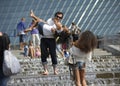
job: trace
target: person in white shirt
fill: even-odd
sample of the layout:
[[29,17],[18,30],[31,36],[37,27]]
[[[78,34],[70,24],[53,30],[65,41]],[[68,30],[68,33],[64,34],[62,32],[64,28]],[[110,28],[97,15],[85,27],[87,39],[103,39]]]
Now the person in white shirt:
[[[49,18],[47,22],[41,19],[36,16],[35,15],[32,10],[30,13],[30,16],[36,20],[38,24],[38,29],[40,34],[42,34],[41,42],[40,46],[41,50],[41,59],[44,69],[43,75],[44,73],[44,75],[48,75],[49,73],[47,67],[47,59],[49,54],[51,55],[52,63],[55,76],[57,74],[58,74],[57,68],[57,64],[56,49],[56,43],[54,35],[54,31],[57,29],[58,32],[62,30],[62,25],[60,21],[63,17],[63,13],[61,12],[57,12],[55,13],[55,17],[50,19],[49,21]],[[33,28],[35,24],[33,24],[30,28],[32,29]],[[49,53],[48,52],[49,49]]]
[[74,42],[72,47],[70,48],[70,52],[76,62],[77,68],[76,66],[74,73],[75,71],[75,80],[76,86],[88,86],[86,85],[85,74],[85,64],[86,62],[91,60],[92,56],[92,51],[96,48],[97,44],[97,39],[95,35],[90,31],[86,31],[82,33],[81,32],[80,38],[76,41]]

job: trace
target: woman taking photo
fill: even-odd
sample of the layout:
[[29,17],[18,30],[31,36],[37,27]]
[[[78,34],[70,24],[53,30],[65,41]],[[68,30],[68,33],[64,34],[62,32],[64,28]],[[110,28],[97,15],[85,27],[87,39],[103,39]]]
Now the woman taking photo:
[[76,86],[87,86],[85,78],[85,64],[86,62],[91,60],[92,56],[92,52],[95,48],[97,44],[97,40],[95,35],[90,31],[86,31],[82,33],[81,34],[78,40],[73,43],[73,45],[70,50],[71,53],[76,62],[76,66],[77,65],[74,72],[75,76],[75,80]]

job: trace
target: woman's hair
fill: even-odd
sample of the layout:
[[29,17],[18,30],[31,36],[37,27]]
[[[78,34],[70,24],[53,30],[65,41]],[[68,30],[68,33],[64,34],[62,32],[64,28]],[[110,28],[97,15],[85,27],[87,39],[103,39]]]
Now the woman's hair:
[[[10,41],[9,37],[6,33],[2,33],[2,35],[0,37],[0,63],[3,63],[4,55],[4,51],[9,49]],[[1,66],[1,65],[0,64],[0,66]]]
[[93,50],[97,45],[97,39],[95,35],[90,31],[86,31],[82,33],[81,32],[80,38],[73,44],[80,49],[82,51],[86,53],[89,53],[90,51],[94,51]]

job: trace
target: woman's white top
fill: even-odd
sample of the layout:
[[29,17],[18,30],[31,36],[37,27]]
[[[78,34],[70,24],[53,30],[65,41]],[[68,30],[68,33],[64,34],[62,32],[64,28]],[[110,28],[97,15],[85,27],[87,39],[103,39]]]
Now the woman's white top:
[[[56,24],[55,26],[54,22],[52,18],[50,18],[47,20],[47,24],[44,24],[43,27],[43,32],[44,36],[42,37],[47,38],[54,38],[54,34],[53,36],[54,32],[53,34],[52,29],[56,29]],[[61,32],[61,31],[62,30],[58,31]]]
[[47,20],[47,24],[49,24],[49,25],[54,27],[55,29],[56,27],[56,26],[52,18],[50,18]]
[[92,52],[87,53],[83,52],[78,48],[74,46],[72,46],[70,50],[70,54],[72,55],[76,62],[77,61],[83,61],[81,62],[91,61],[92,56]]

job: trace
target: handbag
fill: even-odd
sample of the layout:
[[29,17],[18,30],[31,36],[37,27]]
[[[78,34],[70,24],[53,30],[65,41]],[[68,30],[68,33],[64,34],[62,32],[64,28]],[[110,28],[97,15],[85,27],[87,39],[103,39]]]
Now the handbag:
[[13,55],[10,50],[5,50],[4,53],[3,67],[3,72],[5,76],[9,76],[14,75],[20,72],[21,67],[19,61],[16,57],[16,56]]
[[69,57],[65,59],[65,65],[75,64],[74,63],[74,58],[70,55]]

